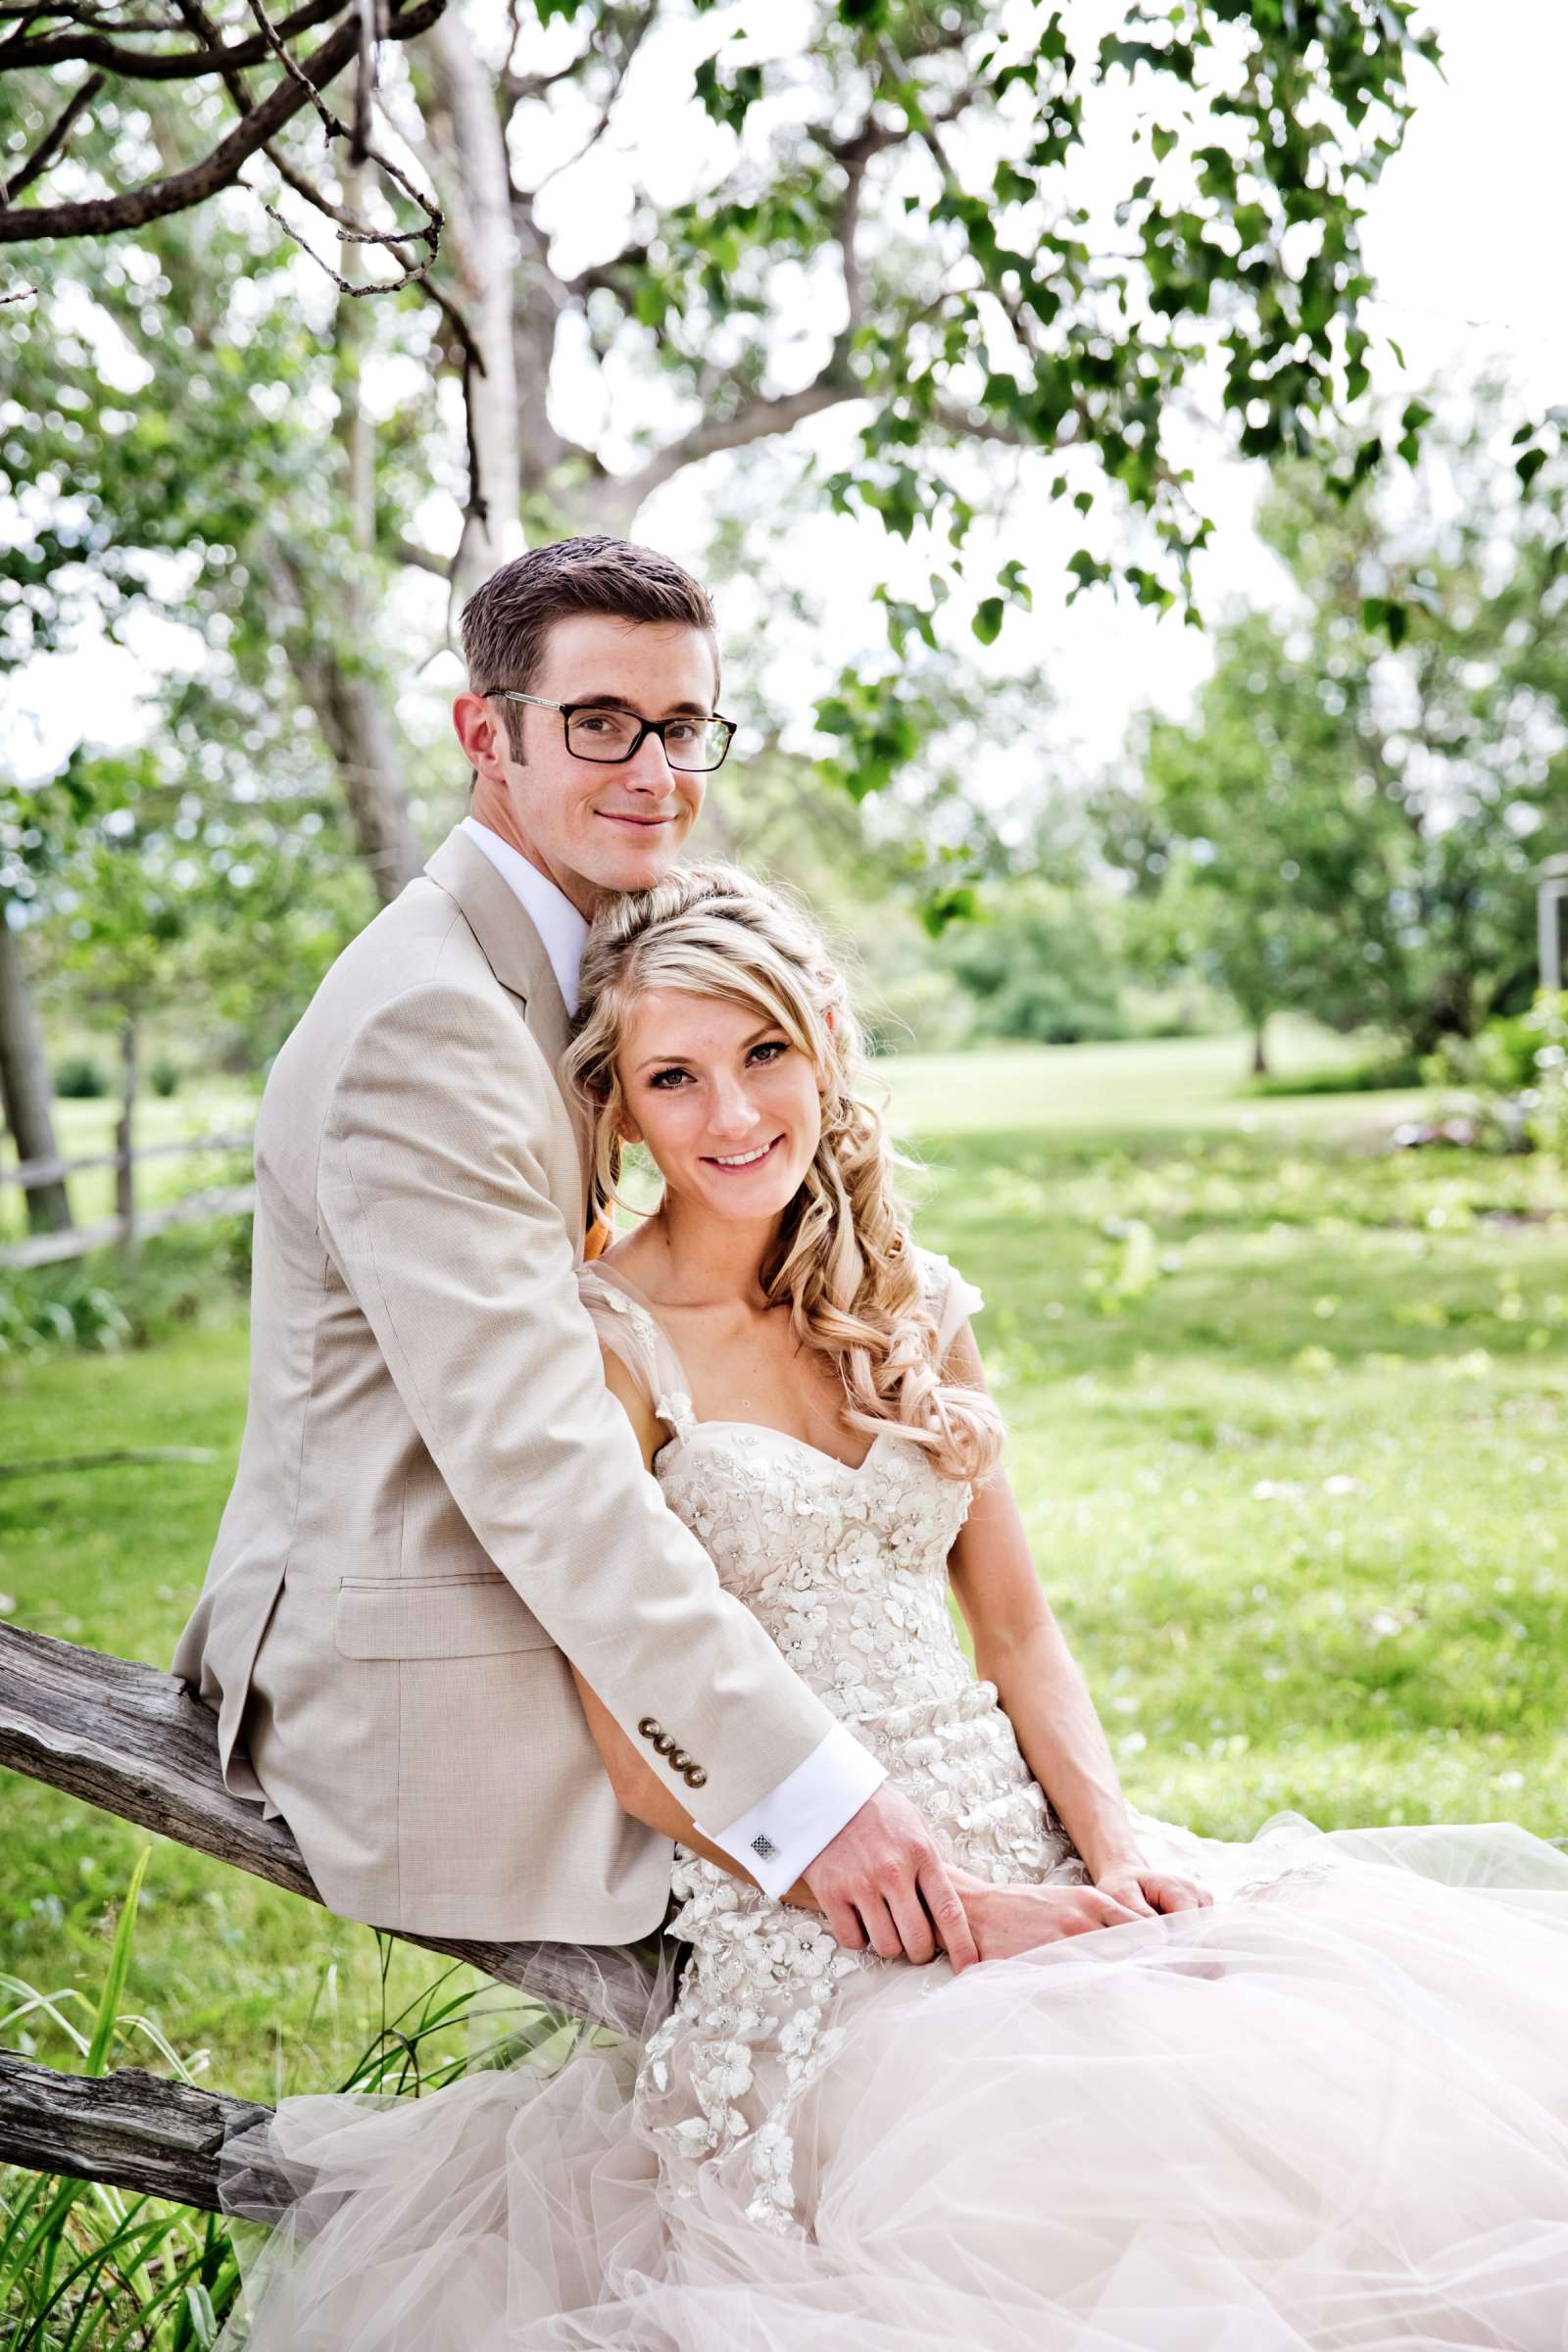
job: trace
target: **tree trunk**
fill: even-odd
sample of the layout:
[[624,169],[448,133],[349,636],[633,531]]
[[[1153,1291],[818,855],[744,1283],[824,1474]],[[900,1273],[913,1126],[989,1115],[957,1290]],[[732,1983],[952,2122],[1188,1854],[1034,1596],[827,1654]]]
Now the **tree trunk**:
[[[315,582],[287,546],[275,540],[269,546],[270,581],[282,619],[281,631],[300,694],[314,713],[337,774],[356,846],[382,906],[390,903],[422,869],[424,858],[402,782],[403,749],[393,716],[393,685],[381,672],[364,618],[364,586],[345,586],[345,571],[358,572],[366,560],[352,549],[329,581]],[[322,600],[330,594],[336,609],[326,612]]]
[[518,262],[506,145],[493,75],[474,50],[467,27],[450,8],[429,34],[440,109],[450,122],[452,159],[456,174],[449,244],[458,275],[460,300],[483,365],[466,381],[470,476],[462,539],[452,568],[453,611],[506,560],[522,551],[517,392],[513,307]]
[[387,905],[422,870],[424,859],[401,780],[402,748],[393,717],[390,686],[369,668],[353,665],[325,634],[295,650],[295,674],[319,725],[337,770],[359,854],[368,869],[381,905]]
[[1255,1077],[1263,1077],[1268,1075],[1265,1040],[1267,1014],[1254,1018],[1252,1030],[1252,1044],[1251,1074]]
[[[402,780],[403,748],[394,717],[394,689],[377,662],[372,591],[375,496],[374,421],[362,400],[360,378],[366,323],[353,297],[343,296],[338,307],[336,349],[342,486],[352,543],[328,583],[313,576],[285,545],[274,545],[272,570],[288,619],[286,637],[296,683],[315,715],[333,761],[357,849],[381,905],[388,905],[423,868],[424,853],[416,831]],[[365,174],[350,172],[345,190],[351,210],[364,210]],[[360,275],[359,248],[345,248],[344,274],[352,281]],[[322,596],[332,598],[331,612],[323,611]]]
[[[52,1114],[53,1089],[40,1032],[33,1010],[17,936],[6,919],[4,900],[0,900],[0,1102],[21,1161],[59,1157]],[[72,1222],[67,1187],[62,1178],[27,1191],[25,1200],[28,1231],[39,1233],[68,1229]]]

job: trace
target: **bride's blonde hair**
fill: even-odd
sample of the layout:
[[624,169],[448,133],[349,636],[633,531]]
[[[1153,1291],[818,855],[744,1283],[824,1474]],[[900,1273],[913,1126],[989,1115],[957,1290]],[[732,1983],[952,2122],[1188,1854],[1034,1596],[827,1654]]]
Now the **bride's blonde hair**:
[[617,1060],[635,1004],[649,990],[670,989],[735,1004],[781,1028],[813,1066],[822,1096],[822,1131],[816,1151],[760,1272],[768,1299],[788,1302],[795,1334],[837,1364],[853,1426],[872,1434],[895,1422],[925,1448],[934,1468],[956,1481],[984,1478],[999,1458],[1004,1435],[1000,1415],[986,1393],[943,1379],[936,1351],[937,1322],[922,1287],[906,1217],[893,1187],[894,1155],[880,1114],[858,1091],[863,1080],[859,1033],[843,981],[811,920],[793,902],[735,867],[714,862],[677,870],[649,890],[609,899],[591,928],[582,959],[577,1029],[564,1071],[593,1108],[596,1189],[607,1203],[614,1198],[625,1105]]

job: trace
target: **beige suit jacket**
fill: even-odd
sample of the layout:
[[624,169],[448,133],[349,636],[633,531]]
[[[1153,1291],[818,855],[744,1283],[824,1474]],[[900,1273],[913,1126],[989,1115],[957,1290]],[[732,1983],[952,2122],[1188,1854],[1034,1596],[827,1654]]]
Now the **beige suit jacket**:
[[557,1085],[567,1016],[542,943],[507,883],[461,829],[335,962],[272,1067],[258,1116],[250,1397],[236,1479],[175,1667],[217,1710],[226,1785],[283,1814],[329,1907],[372,1924],[460,1936],[622,1942],[655,1929],[666,1908],[671,1846],[618,1810],[577,1700],[568,1656],[685,1806],[717,1827],[743,1814],[808,1757],[833,1722],[662,1501],[604,1371],[575,1281],[584,1229],[586,1136]]

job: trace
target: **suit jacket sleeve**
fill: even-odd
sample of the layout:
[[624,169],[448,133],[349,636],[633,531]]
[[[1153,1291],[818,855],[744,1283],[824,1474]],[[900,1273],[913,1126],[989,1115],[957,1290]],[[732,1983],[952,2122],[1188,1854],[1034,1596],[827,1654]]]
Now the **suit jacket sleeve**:
[[322,1241],[368,1324],[420,1438],[482,1546],[684,1805],[697,1806],[692,1785],[637,1728],[652,1719],[703,1774],[701,1808],[712,1820],[738,1816],[801,1764],[833,1728],[833,1720],[742,1603],[724,1591],[705,1550],[663,1503],[623,1413],[606,1389],[598,1345],[575,1286],[575,1250],[543,1170],[555,1082],[541,1051],[510,1006],[493,1008],[471,991],[439,980],[419,983],[371,1014],[351,1045],[331,1094],[317,1183]]

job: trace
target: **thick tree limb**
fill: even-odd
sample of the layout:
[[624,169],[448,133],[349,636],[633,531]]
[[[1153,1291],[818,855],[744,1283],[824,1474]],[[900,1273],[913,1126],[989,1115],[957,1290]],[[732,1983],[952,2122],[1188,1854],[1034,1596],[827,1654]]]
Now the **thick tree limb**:
[[[181,79],[237,70],[268,62],[270,46],[263,33],[232,44],[214,43],[204,48],[157,51],[129,50],[86,30],[71,34],[58,34],[23,42],[15,34],[0,50],[0,63],[8,67],[48,67],[78,61],[126,77],[146,79]],[[286,39],[341,13],[347,0],[305,0],[305,4],[277,24],[276,31]]]
[[[48,207],[0,209],[0,244],[104,235],[147,225],[148,221],[186,210],[236,181],[244,164],[279,132],[359,52],[359,23],[356,16],[339,24],[301,67],[291,61],[291,71],[206,158],[185,170],[114,196]],[[388,16],[387,38],[407,40],[431,25],[441,17],[447,0],[416,0],[416,4]],[[232,70],[244,44],[237,44],[213,66]],[[261,55],[272,53],[264,36]]]

